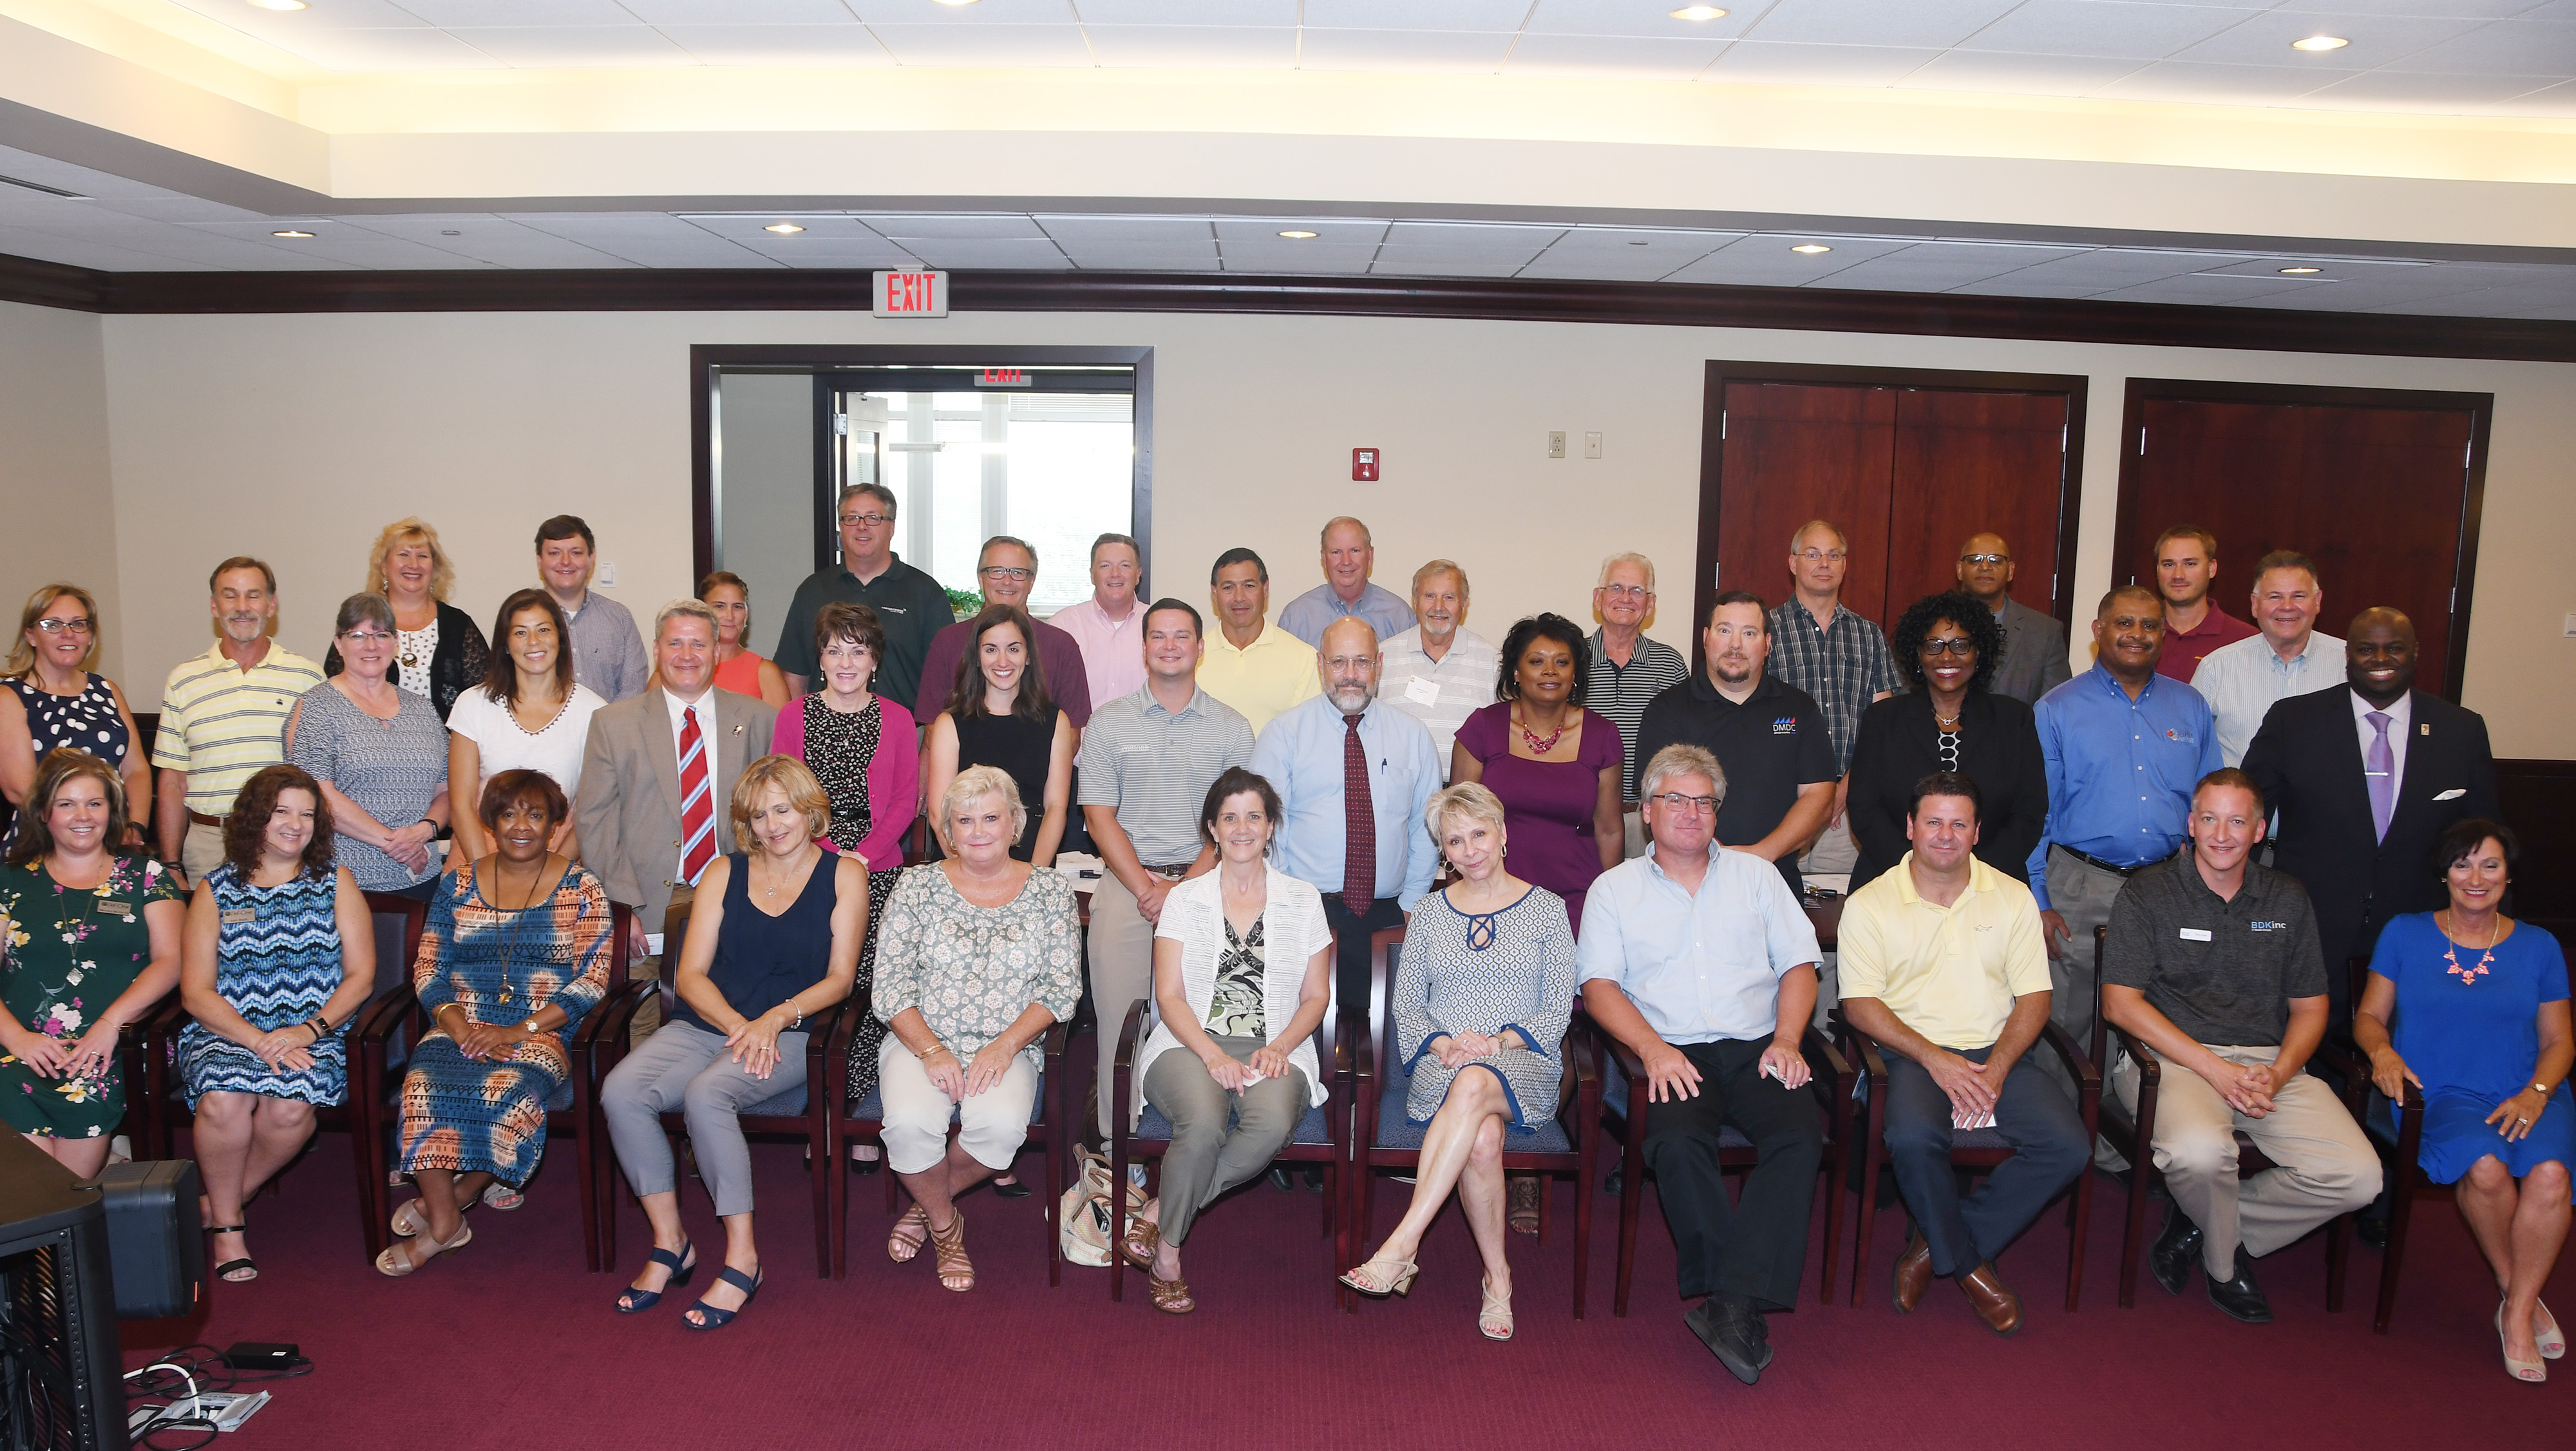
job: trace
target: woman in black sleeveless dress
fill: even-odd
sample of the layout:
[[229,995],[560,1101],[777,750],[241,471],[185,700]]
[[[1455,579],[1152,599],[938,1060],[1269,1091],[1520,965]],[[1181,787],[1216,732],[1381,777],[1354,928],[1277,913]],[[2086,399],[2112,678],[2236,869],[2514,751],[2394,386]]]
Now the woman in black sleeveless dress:
[[[976,765],[991,765],[1011,776],[1024,801],[1033,804],[1025,827],[1010,856],[1043,868],[1051,866],[1067,825],[1077,734],[1068,717],[1054,705],[1045,680],[1030,617],[1016,604],[988,605],[971,623],[972,638],[961,656],[946,710],[930,722],[925,800],[936,801],[959,772]],[[943,833],[939,843],[944,855],[952,855]]]

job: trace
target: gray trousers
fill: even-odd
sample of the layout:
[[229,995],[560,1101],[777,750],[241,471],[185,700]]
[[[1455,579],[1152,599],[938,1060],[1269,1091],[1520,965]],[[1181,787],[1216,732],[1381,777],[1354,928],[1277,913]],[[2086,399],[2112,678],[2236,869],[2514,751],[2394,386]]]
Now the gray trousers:
[[[1098,1055],[1094,1091],[1098,1127],[1104,1141],[1111,1132],[1110,1100],[1114,1090],[1114,1061],[1119,1033],[1129,1007],[1152,994],[1152,960],[1155,925],[1142,917],[1132,891],[1106,870],[1093,888],[1087,943],[1091,991],[1096,1021],[1094,1030]],[[1128,1107],[1130,1128],[1135,1123],[1133,1105]]]
[[[2046,880],[2052,907],[2064,920],[2070,932],[2062,952],[2051,941],[2052,1020],[2089,1054],[2095,1015],[2095,966],[2094,929],[2108,922],[2113,902],[2125,886],[2127,878],[2091,864],[2054,845],[2047,856]],[[2028,1055],[2072,1094],[2073,1090],[2054,1054],[2041,1050]]]
[[[1284,1078],[1267,1078],[1241,1091],[1220,1088],[1198,1057],[1184,1047],[1165,1050],[1147,1067],[1144,1097],[1172,1123],[1173,1137],[1162,1161],[1157,1224],[1160,1237],[1178,1247],[1185,1241],[1198,1212],[1223,1193],[1261,1174],[1293,1137],[1308,1108],[1309,1089],[1303,1069],[1292,1068]],[[1231,1057],[1246,1063],[1265,1040],[1218,1036],[1213,1040]]]
[[746,1109],[799,1087],[805,1082],[807,1033],[782,1033],[777,1037],[778,1063],[768,1079],[753,1078],[728,1057],[724,1037],[689,1021],[673,1020],[652,1033],[607,1076],[601,1089],[601,1104],[620,1165],[637,1196],[671,1192],[677,1188],[673,1153],[658,1116],[682,1108],[699,1170],[721,1216],[750,1213],[754,1208],[750,1158],[738,1117]]

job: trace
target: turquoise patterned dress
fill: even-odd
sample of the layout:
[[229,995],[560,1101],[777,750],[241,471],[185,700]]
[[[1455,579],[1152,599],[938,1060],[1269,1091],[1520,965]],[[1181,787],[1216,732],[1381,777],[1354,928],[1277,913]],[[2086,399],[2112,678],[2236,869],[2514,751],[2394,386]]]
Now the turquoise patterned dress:
[[[301,875],[279,886],[263,888],[248,882],[228,860],[207,877],[221,915],[217,947],[216,990],[249,1024],[268,1032],[308,1022],[343,984],[343,965],[336,913],[336,871]],[[339,1105],[346,1098],[346,1023],[311,1046],[312,1067],[301,1071],[273,1069],[247,1047],[223,1038],[191,1019],[182,1029],[177,1054],[190,1109],[208,1092],[247,1093],[323,1106]]]
[[412,979],[420,1002],[433,1019],[445,1004],[462,1005],[475,1025],[517,1025],[550,1005],[570,1015],[561,1030],[512,1045],[506,1059],[468,1060],[445,1031],[432,1027],[416,1046],[401,1092],[400,1150],[402,1171],[488,1172],[513,1187],[524,1183],[542,1161],[547,1103],[570,1079],[569,1041],[581,1018],[606,995],[615,945],[609,900],[597,878],[576,863],[563,874],[549,897],[524,910],[505,908],[482,898],[469,861],[438,880]]
[[[170,874],[156,861],[137,853],[117,855],[107,878],[94,888],[67,889],[54,882],[41,861],[0,868],[0,912],[10,923],[4,958],[0,956],[0,1000],[23,1028],[66,1042],[85,1034],[93,1019],[130,988],[152,960],[145,906],[181,898]],[[13,1055],[0,1052],[0,1119],[19,1133],[40,1137],[91,1138],[112,1131],[125,1112],[125,1088],[116,1054],[96,1074],[41,1078]]]

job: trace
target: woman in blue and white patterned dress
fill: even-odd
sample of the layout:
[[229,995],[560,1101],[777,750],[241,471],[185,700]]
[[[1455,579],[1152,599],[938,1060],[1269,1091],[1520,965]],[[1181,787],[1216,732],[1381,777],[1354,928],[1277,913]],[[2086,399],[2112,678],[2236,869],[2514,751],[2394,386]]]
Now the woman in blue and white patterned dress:
[[1411,1076],[1406,1117],[1429,1125],[1420,1152],[1414,1194],[1403,1219],[1371,1259],[1342,1278],[1360,1292],[1380,1297],[1410,1286],[1420,1238],[1454,1187],[1483,1259],[1486,1277],[1478,1327],[1490,1339],[1510,1339],[1513,1329],[1501,1159],[1508,1136],[1531,1134],[1558,1110],[1565,1070],[1562,1048],[1578,983],[1573,934],[1562,898],[1515,878],[1503,868],[1506,835],[1503,804],[1482,785],[1464,782],[1435,794],[1424,813],[1432,835],[1459,880],[1414,905],[1390,993],[1397,1052]]
[[439,867],[435,840],[448,819],[448,735],[430,701],[401,688],[389,676],[398,637],[393,610],[382,595],[360,593],[343,601],[334,636],[345,668],[302,695],[286,728],[287,759],[317,780],[332,821],[340,859],[362,888],[430,899]]
[[346,1028],[370,995],[374,975],[372,922],[361,892],[348,870],[335,865],[332,825],[314,778],[298,767],[278,764],[256,773],[240,792],[225,825],[226,859],[199,884],[190,906],[181,946],[181,996],[192,1017],[179,1035],[178,1064],[187,1101],[196,1113],[193,1138],[216,1242],[218,1277],[239,1282],[258,1276],[242,1242],[244,1202],[299,1153],[314,1130],[314,1107],[338,1105],[347,1098]]

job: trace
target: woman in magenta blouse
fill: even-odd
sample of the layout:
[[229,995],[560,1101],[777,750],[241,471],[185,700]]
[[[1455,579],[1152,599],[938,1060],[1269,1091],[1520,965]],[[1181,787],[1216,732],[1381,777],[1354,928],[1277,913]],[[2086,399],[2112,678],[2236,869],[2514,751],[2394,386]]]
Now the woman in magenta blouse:
[[1522,619],[1511,628],[1502,650],[1497,703],[1474,712],[1459,729],[1453,751],[1451,783],[1482,782],[1504,805],[1514,876],[1562,896],[1573,926],[1579,931],[1586,892],[1593,879],[1622,858],[1621,777],[1625,754],[1616,727],[1608,718],[1585,709],[1587,642],[1577,625],[1562,616],[1548,613]]

